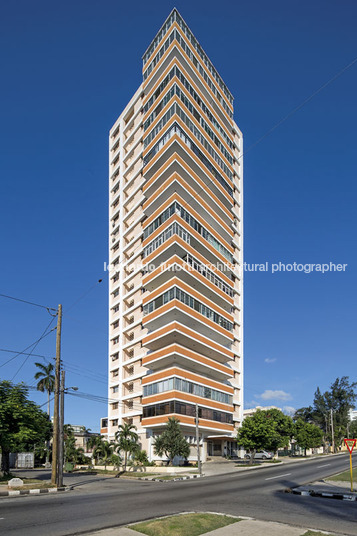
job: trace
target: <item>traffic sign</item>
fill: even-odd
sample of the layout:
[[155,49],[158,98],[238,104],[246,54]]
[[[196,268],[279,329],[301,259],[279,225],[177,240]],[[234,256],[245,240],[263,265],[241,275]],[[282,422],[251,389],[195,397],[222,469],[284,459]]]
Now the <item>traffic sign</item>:
[[352,452],[356,444],[357,440],[357,439],[344,439],[345,444],[348,449],[349,453],[352,454]]

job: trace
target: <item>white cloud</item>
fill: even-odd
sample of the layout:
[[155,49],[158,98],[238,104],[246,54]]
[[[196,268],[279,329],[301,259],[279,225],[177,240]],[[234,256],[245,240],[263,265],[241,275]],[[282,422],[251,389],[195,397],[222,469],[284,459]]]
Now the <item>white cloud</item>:
[[263,361],[265,361],[265,363],[270,364],[275,362],[278,360],[275,358],[267,358]]
[[286,415],[293,416],[296,412],[296,408],[295,408],[292,406],[285,406],[283,407],[283,411]]
[[274,400],[287,401],[292,399],[292,396],[288,393],[282,390],[266,390],[260,395],[259,395],[261,399],[266,400]]

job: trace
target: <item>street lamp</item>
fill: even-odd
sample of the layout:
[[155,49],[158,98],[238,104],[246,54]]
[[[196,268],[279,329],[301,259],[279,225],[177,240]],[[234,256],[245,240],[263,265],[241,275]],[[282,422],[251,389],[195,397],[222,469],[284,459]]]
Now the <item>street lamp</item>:
[[60,415],[59,438],[59,444],[58,469],[58,476],[57,487],[63,487],[63,476],[64,454],[64,394],[70,390],[77,391],[79,387],[65,387],[65,372],[66,371],[62,370],[61,382],[60,393]]

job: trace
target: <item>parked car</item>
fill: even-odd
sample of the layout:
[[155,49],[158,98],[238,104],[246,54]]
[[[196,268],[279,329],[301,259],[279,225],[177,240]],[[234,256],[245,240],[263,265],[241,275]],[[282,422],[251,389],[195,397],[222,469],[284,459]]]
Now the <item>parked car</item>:
[[[273,453],[263,450],[255,453],[254,459],[261,459],[265,460],[268,459],[272,459],[274,455]],[[246,454],[245,455],[245,459],[248,459],[248,461],[251,457],[252,456],[248,453]]]

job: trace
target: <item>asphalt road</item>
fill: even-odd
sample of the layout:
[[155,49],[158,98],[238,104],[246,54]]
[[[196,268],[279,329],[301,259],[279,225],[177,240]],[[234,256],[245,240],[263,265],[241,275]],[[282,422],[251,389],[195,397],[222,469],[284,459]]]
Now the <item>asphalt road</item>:
[[200,479],[177,482],[166,482],[126,481],[114,478],[72,475],[66,477],[67,483],[77,484],[73,491],[52,495],[0,498],[0,533],[7,536],[66,536],[89,532],[93,530],[121,525],[158,516],[188,511],[207,511],[248,516],[263,520],[277,521],[354,536],[357,534],[357,503],[328,499],[305,497],[284,493],[284,489],[306,484],[340,471],[348,469],[348,454],[296,463],[277,465],[247,472],[233,473]]

